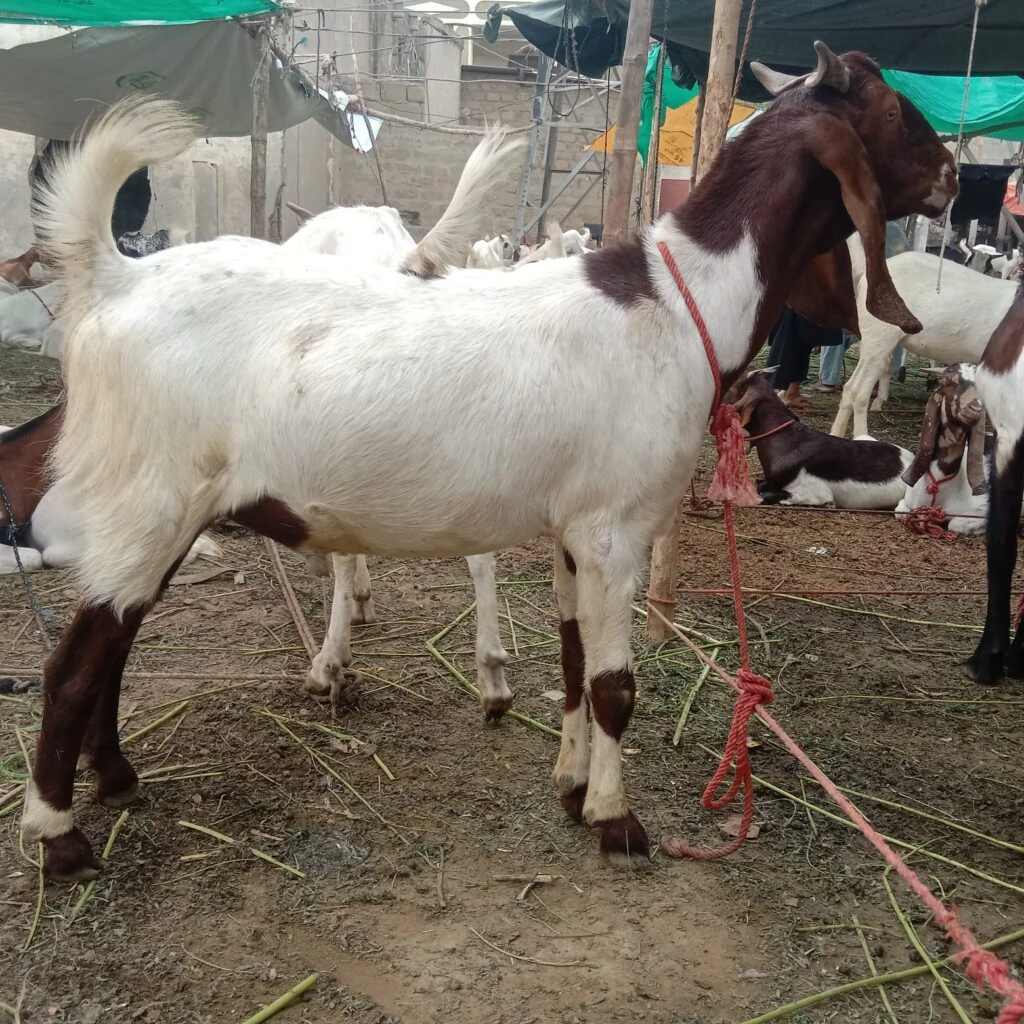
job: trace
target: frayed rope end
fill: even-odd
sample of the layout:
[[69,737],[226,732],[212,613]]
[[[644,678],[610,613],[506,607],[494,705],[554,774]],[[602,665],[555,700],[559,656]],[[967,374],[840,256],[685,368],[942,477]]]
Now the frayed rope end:
[[713,501],[730,501],[734,506],[745,507],[760,505],[761,499],[753,485],[748,464],[744,431],[735,408],[729,405],[720,405],[713,415],[712,432],[715,436],[718,454],[718,464],[707,496]]

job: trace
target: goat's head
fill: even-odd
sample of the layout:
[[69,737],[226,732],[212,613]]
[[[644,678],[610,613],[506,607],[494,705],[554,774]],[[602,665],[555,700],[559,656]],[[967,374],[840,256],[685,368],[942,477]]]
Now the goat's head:
[[840,327],[860,336],[848,248],[840,242],[855,228],[863,240],[866,259],[867,309],[874,315],[913,334],[922,328],[897,293],[885,265],[886,221],[913,214],[938,215],[959,192],[954,159],[915,105],[884,83],[877,63],[857,51],[838,56],[817,42],[818,67],[807,76],[782,75],[758,64],[751,65],[765,87],[777,97],[770,110],[774,116],[758,118],[725,149],[743,150],[747,160],[770,159],[777,193],[798,197],[800,215],[783,229],[789,234],[761,257],[791,269],[790,293],[780,297],[804,316],[824,326]]
[[968,481],[975,495],[987,491],[984,464],[986,415],[976,389],[973,365],[957,363],[946,367],[938,385],[926,404],[920,442],[914,458],[903,474],[903,481],[912,487],[935,460],[942,476],[958,475],[966,451]]
[[722,403],[732,405],[738,414],[742,426],[746,428],[759,408],[766,406],[777,406],[793,418],[795,418],[776,393],[768,378],[778,367],[773,366],[749,371],[743,374],[735,381],[722,398]]

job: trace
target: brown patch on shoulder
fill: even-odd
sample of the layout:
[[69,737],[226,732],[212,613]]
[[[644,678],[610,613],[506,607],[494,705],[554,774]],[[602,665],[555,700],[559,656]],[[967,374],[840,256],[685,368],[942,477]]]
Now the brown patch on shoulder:
[[309,538],[309,529],[304,519],[296,513],[285,503],[273,497],[267,497],[258,502],[244,506],[231,512],[228,518],[262,535],[291,548],[297,548]]
[[1003,374],[1009,372],[1016,364],[1024,347],[1024,283],[1021,284],[1009,309],[995,330],[984,351],[981,362],[993,374]]
[[643,300],[656,301],[656,295],[650,270],[648,254],[638,240],[631,240],[582,257],[584,261],[584,271],[587,281],[596,289],[618,304],[628,308]]

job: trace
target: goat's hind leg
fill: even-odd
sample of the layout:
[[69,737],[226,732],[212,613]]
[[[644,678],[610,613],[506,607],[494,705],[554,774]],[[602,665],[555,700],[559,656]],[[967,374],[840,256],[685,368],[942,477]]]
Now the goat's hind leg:
[[105,676],[100,683],[96,703],[83,736],[81,766],[92,770],[96,777],[96,798],[101,804],[118,810],[138,800],[138,775],[121,750],[118,734],[118,710],[124,667],[142,621],[142,615],[132,615],[123,620],[124,632],[110,650],[108,662],[97,670]]
[[493,553],[467,556],[466,560],[473,582],[476,601],[476,656],[477,678],[482,707],[487,721],[498,721],[511,706],[514,696],[505,679],[505,668],[509,657],[501,642],[495,576],[495,559]]
[[342,703],[353,703],[358,693],[360,678],[358,674],[348,671],[353,659],[351,648],[351,628],[354,605],[353,590],[357,574],[357,559],[364,556],[334,555],[332,559],[335,579],[330,619],[324,642],[320,651],[314,658],[303,686],[306,692],[319,697],[330,696],[333,710]]
[[[87,605],[79,610],[44,667],[43,718],[31,777],[27,786],[21,826],[26,840],[43,842],[45,872],[52,879],[84,882],[96,877],[102,867],[82,832],[73,824],[72,801],[76,765],[88,723],[108,725],[112,707],[116,730],[116,701],[102,691],[113,683],[109,667],[122,664],[147,608],[129,610],[120,621],[108,606]],[[134,771],[125,763],[128,771],[134,776]]]

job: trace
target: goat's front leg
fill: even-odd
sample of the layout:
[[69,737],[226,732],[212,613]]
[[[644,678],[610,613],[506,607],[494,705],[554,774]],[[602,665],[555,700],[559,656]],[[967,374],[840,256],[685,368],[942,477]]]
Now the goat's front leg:
[[505,667],[509,657],[501,642],[495,576],[495,559],[493,553],[469,556],[466,559],[473,582],[476,602],[476,653],[477,679],[483,710],[488,721],[497,721],[511,707],[514,696],[505,679]]
[[989,505],[986,529],[988,598],[986,620],[982,637],[975,651],[966,664],[967,672],[977,682],[990,685],[999,682],[1006,670],[1016,677],[1024,675],[1023,640],[1019,629],[1013,643],[1012,658],[1007,658],[1011,625],[1010,593],[1018,546],[1017,533],[1024,487],[1024,446],[1019,442],[1010,459],[1001,470],[998,466],[998,451],[990,474]]
[[[354,605],[353,590],[357,572],[357,559],[364,556],[334,555],[332,559],[335,579],[330,619],[324,642],[320,651],[314,658],[303,685],[305,691],[317,697],[330,696],[333,708],[344,698],[350,702],[354,699],[360,677],[354,673],[350,679],[346,671],[353,661],[351,646],[351,628]],[[365,571],[365,558],[362,565]]]
[[87,605],[79,610],[44,668],[42,723],[32,773],[26,791],[21,829],[28,841],[42,840],[45,849],[44,866],[47,875],[56,880],[83,881],[97,877],[102,866],[81,831],[75,827],[71,808],[76,765],[88,723],[94,721],[108,728],[112,716],[116,720],[116,700],[102,690],[112,684],[110,666],[122,666],[147,608],[129,610],[120,621],[108,606]]
[[564,691],[564,705],[560,751],[553,774],[554,782],[560,793],[562,805],[568,814],[578,822],[582,822],[590,769],[590,707],[584,684],[584,653],[577,616],[578,612],[576,565],[570,553],[556,542],[554,568],[554,587],[560,615],[561,661]]
[[994,464],[990,478],[989,507],[986,528],[988,596],[986,622],[981,640],[966,666],[969,674],[976,682],[991,684],[998,682],[1003,676],[1011,626],[1010,615],[1010,591],[1017,553],[1017,528],[1024,484],[1024,461],[1017,450],[1001,472]]
[[584,821],[601,831],[601,851],[614,861],[647,858],[650,852],[649,841],[641,824],[628,806],[621,774],[621,739],[631,717],[635,699],[635,683],[631,665],[630,640],[631,610],[639,559],[631,556],[630,543],[612,541],[610,552],[591,558],[581,555],[577,558],[578,616],[586,664],[586,685],[593,717],[588,785],[583,810]]

